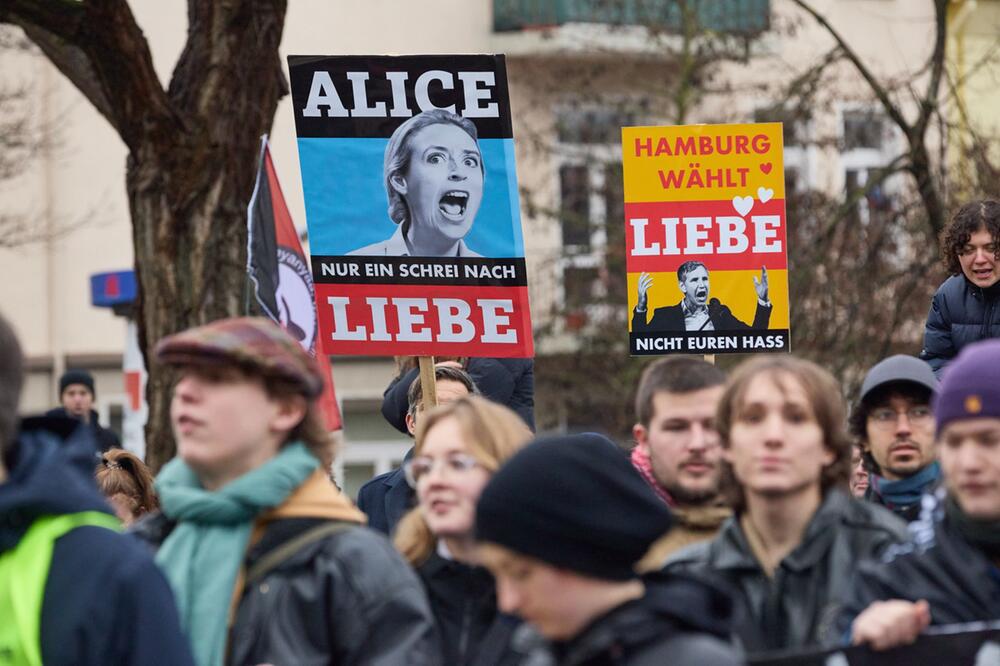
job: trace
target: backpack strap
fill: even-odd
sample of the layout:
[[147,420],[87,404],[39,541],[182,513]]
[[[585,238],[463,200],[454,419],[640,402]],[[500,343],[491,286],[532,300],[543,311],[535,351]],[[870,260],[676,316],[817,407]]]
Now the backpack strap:
[[325,522],[308,530],[287,541],[269,552],[252,565],[247,572],[245,580],[245,587],[250,587],[280,565],[310,545],[319,541],[330,535],[336,534],[356,526],[356,524],[342,521]]

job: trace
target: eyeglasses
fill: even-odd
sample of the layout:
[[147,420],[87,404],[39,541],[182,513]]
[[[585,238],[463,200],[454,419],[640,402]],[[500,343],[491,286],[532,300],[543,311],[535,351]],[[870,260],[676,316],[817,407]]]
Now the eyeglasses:
[[881,408],[873,410],[869,413],[868,418],[870,422],[878,427],[886,428],[893,427],[898,421],[899,416],[905,414],[909,422],[918,425],[925,425],[933,419],[933,414],[929,406],[912,406],[903,411],[887,408]]
[[406,462],[403,466],[404,474],[409,485],[415,489],[420,480],[432,471],[439,462],[444,464],[445,468],[452,474],[461,475],[480,465],[479,461],[470,454],[454,453],[438,459],[425,456],[417,456]]

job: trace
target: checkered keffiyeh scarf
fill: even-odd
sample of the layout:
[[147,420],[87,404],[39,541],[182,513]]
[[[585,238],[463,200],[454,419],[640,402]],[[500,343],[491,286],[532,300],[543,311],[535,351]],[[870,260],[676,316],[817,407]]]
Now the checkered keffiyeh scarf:
[[669,493],[659,485],[653,473],[651,461],[647,453],[643,451],[642,447],[637,445],[632,449],[631,456],[631,461],[633,465],[651,488],[656,494],[661,499],[671,508],[675,507],[676,503]]

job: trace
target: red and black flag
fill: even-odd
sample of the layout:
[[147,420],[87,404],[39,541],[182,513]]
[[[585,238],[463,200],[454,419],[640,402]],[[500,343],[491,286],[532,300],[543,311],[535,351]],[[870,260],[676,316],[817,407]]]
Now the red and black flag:
[[282,193],[273,164],[265,134],[263,139],[255,186],[248,208],[248,258],[247,269],[256,300],[265,314],[279,324],[316,358],[324,374],[326,385],[320,404],[328,430],[336,430],[342,427],[341,416],[337,405],[329,360],[326,354],[316,354],[316,342],[318,327],[312,276],[308,260],[303,250]]

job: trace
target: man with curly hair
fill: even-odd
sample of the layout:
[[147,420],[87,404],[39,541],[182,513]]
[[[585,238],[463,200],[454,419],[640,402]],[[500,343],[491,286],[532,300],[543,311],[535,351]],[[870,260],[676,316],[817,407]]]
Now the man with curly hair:
[[966,345],[982,339],[1000,337],[1000,229],[1000,202],[992,199],[966,203],[956,214],[941,236],[942,258],[948,271],[952,274],[939,288],[934,296],[926,324],[923,350],[920,356],[929,363],[939,377],[947,364]]

